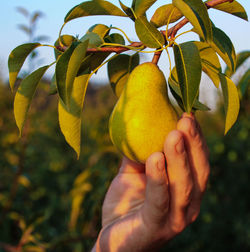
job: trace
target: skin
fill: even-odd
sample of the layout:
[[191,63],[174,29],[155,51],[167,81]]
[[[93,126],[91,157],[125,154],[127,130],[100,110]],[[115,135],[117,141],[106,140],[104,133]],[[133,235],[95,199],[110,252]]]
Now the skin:
[[177,130],[170,132],[166,139],[163,153],[160,152],[154,153],[147,159],[145,166],[131,161],[124,157],[119,172],[112,182],[108,191],[103,205],[102,224],[103,227],[99,234],[97,241],[91,252],[116,252],[131,251],[135,252],[156,251],[168,241],[180,233],[190,224],[196,220],[200,210],[201,200],[205,190],[210,170],[208,158],[208,150],[199,126],[193,115],[184,114],[177,124]]

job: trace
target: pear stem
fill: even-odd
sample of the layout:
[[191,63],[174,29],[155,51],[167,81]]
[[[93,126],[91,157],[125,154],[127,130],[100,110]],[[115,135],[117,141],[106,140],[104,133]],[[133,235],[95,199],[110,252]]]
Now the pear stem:
[[152,62],[153,63],[156,65],[157,65],[159,60],[162,53],[162,50],[160,51],[155,52],[153,57]]

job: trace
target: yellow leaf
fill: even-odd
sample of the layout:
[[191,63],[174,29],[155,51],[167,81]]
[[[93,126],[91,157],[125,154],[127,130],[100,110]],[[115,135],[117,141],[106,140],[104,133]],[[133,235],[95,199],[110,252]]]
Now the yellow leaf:
[[72,95],[71,94],[68,109],[60,99],[59,101],[58,108],[59,122],[61,130],[66,140],[71,147],[75,150],[77,154],[77,158],[79,158],[80,153],[81,131],[81,115],[83,104],[84,99],[86,91],[89,74],[85,73],[83,75],[76,77],[73,84]]
[[224,104],[226,116],[225,128],[225,132],[224,133],[226,134],[236,121],[237,119],[240,107],[239,98],[237,88],[236,86],[231,79],[229,79],[226,75],[222,74],[220,74],[221,85],[224,98]]

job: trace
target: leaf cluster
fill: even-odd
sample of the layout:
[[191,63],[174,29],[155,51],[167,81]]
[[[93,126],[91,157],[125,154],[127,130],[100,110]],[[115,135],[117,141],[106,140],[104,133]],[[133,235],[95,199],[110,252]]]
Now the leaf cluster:
[[[214,25],[208,14],[208,9],[214,8],[247,20],[247,15],[243,7],[236,1],[210,1],[204,2],[200,0],[174,0],[170,3],[160,6],[155,12],[152,17],[148,18],[147,11],[157,0],[134,0],[131,6],[127,6],[119,0],[120,7],[104,0],[84,1],[72,8],[65,17],[58,39],[55,44],[50,46],[54,48],[56,61],[49,65],[37,69],[22,81],[16,92],[14,104],[14,112],[17,125],[21,134],[31,101],[39,82],[46,71],[51,65],[56,64],[55,73],[51,85],[51,93],[57,93],[59,98],[58,107],[58,113],[60,128],[70,146],[76,151],[78,158],[80,154],[81,124],[81,115],[88,83],[92,75],[97,72],[99,68],[108,63],[108,72],[112,88],[117,96],[119,96],[131,71],[139,62],[138,52],[143,53],[148,48],[152,49],[151,53],[161,53],[165,51],[169,57],[169,48],[173,48],[175,66],[172,67],[170,56],[169,65],[170,72],[168,82],[171,92],[181,108],[188,113],[197,110],[209,110],[207,106],[199,101],[199,90],[202,72],[206,73],[217,88],[221,85],[224,100],[225,118],[225,134],[230,129],[237,119],[239,108],[239,98],[237,88],[230,78],[237,68],[249,55],[240,59],[237,66],[237,58],[233,44],[225,32]],[[97,24],[89,28],[85,35],[80,38],[72,35],[61,35],[64,25],[74,19],[93,15],[117,16],[131,19],[139,41],[131,41],[121,28]],[[37,43],[28,43],[17,47],[11,53],[9,57],[10,87],[13,89],[17,76],[27,56],[36,48],[44,45]],[[200,41],[188,41],[178,44],[175,40],[183,34],[176,34],[188,21],[192,24],[192,30],[183,32],[192,32],[198,35]],[[222,73],[219,57],[225,62],[228,68],[226,72]],[[129,50],[136,52],[132,55],[122,53]],[[159,30],[161,26],[166,26],[166,30]],[[170,28],[170,23],[176,23]],[[131,44],[126,45],[126,41]]]

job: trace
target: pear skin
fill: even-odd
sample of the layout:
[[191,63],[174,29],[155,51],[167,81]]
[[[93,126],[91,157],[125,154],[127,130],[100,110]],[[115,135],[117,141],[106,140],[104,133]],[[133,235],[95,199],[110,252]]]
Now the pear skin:
[[166,80],[164,75],[157,65],[148,62],[138,65],[132,72],[111,114],[109,122],[109,129],[111,140],[120,152],[131,160],[141,163],[145,163],[146,159],[154,152],[162,152],[165,139],[169,132],[176,128],[178,117],[176,112],[169,100],[168,95]]

